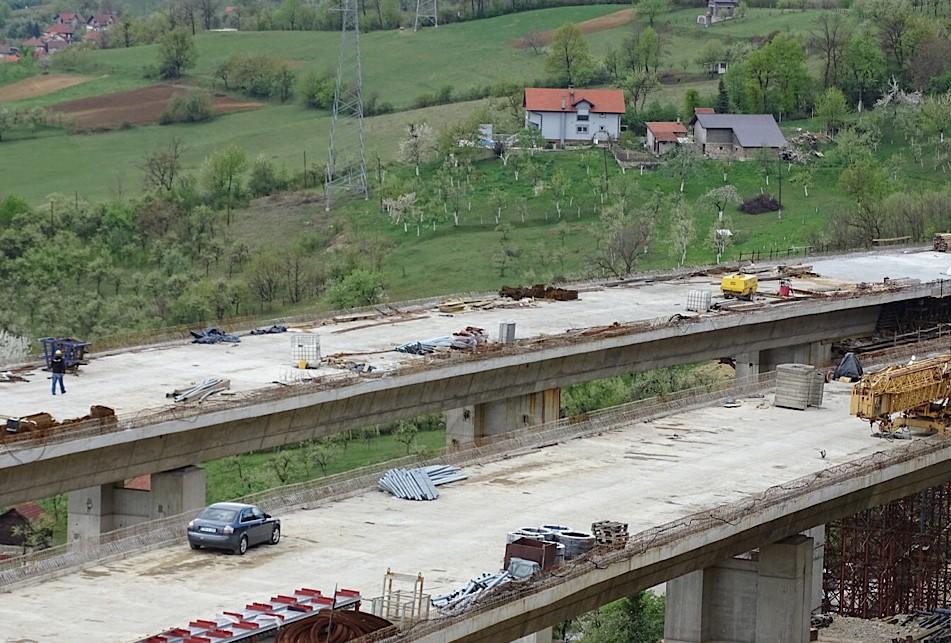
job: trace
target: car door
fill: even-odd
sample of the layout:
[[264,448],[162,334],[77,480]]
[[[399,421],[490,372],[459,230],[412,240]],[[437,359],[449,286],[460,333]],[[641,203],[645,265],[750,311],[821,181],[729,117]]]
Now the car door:
[[258,535],[255,529],[256,522],[253,514],[250,508],[242,510],[239,516],[239,524],[242,531],[247,535],[249,546],[258,543]]
[[271,531],[271,525],[265,518],[263,511],[257,507],[253,507],[251,510],[254,520],[252,530],[254,530],[255,536],[254,541],[258,543],[266,542],[270,539]]

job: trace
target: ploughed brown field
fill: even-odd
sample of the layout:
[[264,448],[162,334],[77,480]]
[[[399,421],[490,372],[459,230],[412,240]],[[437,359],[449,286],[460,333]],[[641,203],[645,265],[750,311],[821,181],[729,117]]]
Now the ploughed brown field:
[[[170,98],[187,93],[190,88],[186,86],[166,84],[158,84],[134,90],[64,102],[52,106],[50,110],[64,115],[74,129],[91,130],[116,129],[128,124],[141,125],[156,123],[165,109]],[[261,103],[238,100],[225,95],[215,94],[212,98],[216,113],[224,113],[261,107]]]

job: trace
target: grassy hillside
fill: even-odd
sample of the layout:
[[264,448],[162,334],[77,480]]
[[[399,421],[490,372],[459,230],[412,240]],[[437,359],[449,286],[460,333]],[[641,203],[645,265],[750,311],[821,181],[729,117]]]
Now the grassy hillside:
[[[211,152],[232,143],[240,145],[253,156],[260,154],[296,168],[301,166],[305,151],[309,163],[319,163],[326,159],[330,119],[326,114],[294,105],[285,105],[226,115],[209,123],[143,127],[89,135],[72,135],[55,134],[37,139],[23,139],[3,143],[0,158],[0,176],[5,177],[1,193],[12,192],[36,203],[50,193],[78,194],[90,200],[102,200],[120,192],[127,196],[140,192],[142,173],[138,167],[147,152],[164,145],[172,137],[177,136],[185,142],[184,167],[194,171]],[[392,159],[406,124],[412,121],[427,121],[438,129],[467,115],[479,103],[459,103],[404,112],[366,119],[368,158]]]

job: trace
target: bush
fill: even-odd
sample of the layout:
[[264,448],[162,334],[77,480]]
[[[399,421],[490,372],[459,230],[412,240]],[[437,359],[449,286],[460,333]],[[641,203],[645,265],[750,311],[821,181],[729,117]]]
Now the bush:
[[745,213],[752,214],[758,214],[777,211],[781,209],[779,202],[772,196],[768,193],[762,193],[754,197],[746,200],[739,206],[739,210]]
[[214,115],[214,108],[211,96],[208,92],[199,90],[189,92],[182,96],[173,96],[168,102],[166,108],[161,115],[159,122],[163,125],[186,122],[201,122],[210,120]]
[[248,184],[248,189],[253,197],[259,197],[269,195],[283,190],[287,187],[288,181],[283,172],[279,172],[269,160],[263,156],[258,156],[252,164]]
[[336,309],[346,309],[376,304],[381,302],[384,296],[383,283],[383,276],[379,273],[363,269],[356,269],[345,276],[333,281],[328,288],[326,294],[326,299],[329,305]]
[[297,88],[297,95],[305,106],[317,109],[332,109],[335,90],[335,76],[329,72],[319,74],[314,71],[309,71],[299,80]]
[[226,89],[234,89],[256,98],[277,98],[283,102],[289,99],[295,76],[284,62],[265,54],[233,54],[215,70],[215,77],[222,81]]

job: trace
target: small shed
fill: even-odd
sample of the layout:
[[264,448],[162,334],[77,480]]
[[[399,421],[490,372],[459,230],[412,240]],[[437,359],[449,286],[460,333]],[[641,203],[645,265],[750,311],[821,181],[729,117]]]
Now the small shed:
[[662,155],[678,144],[685,141],[688,131],[686,126],[680,121],[674,122],[649,122],[645,123],[647,131],[645,142],[645,146],[655,154]]

